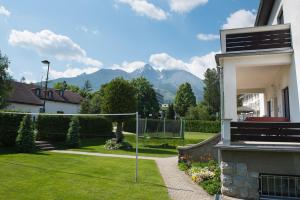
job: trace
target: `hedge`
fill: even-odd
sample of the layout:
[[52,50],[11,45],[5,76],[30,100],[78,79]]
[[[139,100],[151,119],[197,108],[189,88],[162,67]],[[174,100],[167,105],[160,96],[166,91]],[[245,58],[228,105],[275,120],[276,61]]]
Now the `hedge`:
[[212,133],[219,133],[221,128],[221,124],[220,121],[211,121],[193,120],[185,120],[185,131],[188,132],[195,132]]
[[19,128],[20,122],[21,122],[24,115],[16,114],[11,114],[1,113],[0,111],[0,143],[5,146],[14,146],[15,144],[16,139],[17,135],[17,132]]
[[[220,132],[220,125],[221,125],[219,121],[212,121],[192,120],[184,120],[184,131],[187,132],[195,132],[212,133],[216,133]],[[135,133],[136,129],[136,121],[133,119],[125,121],[123,127],[124,131],[131,132]],[[163,120],[158,120],[148,119],[147,124],[147,129],[149,125],[149,127],[153,127],[151,125],[156,122],[157,125],[157,121],[161,121],[163,124]],[[138,128],[141,129],[141,127]],[[167,119],[166,122],[168,121]]]
[[[69,127],[69,124],[71,120],[71,116],[54,116],[40,115],[37,120],[36,124],[37,130],[37,139],[42,140],[59,141],[63,141],[66,139],[66,135]],[[113,137],[112,128],[112,122],[102,117],[79,116],[80,128],[80,138],[97,137]]]
[[130,119],[126,120],[123,124],[123,130],[127,132],[135,133],[136,131],[136,120],[134,119]]

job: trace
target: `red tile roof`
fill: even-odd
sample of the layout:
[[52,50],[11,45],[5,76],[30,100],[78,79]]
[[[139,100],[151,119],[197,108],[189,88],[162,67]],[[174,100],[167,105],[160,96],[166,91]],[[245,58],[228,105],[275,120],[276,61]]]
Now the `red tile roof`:
[[[43,105],[44,95],[45,93],[45,89],[33,84],[28,84],[17,82],[12,82],[13,87],[13,91],[8,99],[9,102],[14,103],[28,104],[35,105]],[[83,98],[78,94],[67,90],[64,91],[62,96],[60,96],[59,92],[60,91],[52,88],[48,88],[46,93],[52,92],[53,95],[51,96],[46,95],[46,100],[49,101],[54,101],[59,102],[76,104],[80,104]],[[39,89],[41,95],[38,96],[36,92],[37,89]]]

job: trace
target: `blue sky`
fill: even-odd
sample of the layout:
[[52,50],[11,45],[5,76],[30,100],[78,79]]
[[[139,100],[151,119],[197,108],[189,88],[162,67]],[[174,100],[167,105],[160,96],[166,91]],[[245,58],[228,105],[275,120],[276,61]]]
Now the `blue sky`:
[[258,6],[260,0],[73,0],[51,0],[46,1],[32,0],[21,1],[17,0],[0,0],[0,49],[2,53],[7,55],[11,61],[9,72],[18,81],[23,75],[28,82],[33,81],[39,81],[45,77],[45,68],[40,61],[44,59],[51,61],[51,69],[50,74],[51,78],[76,76],[81,73],[91,73],[102,68],[118,68],[131,71],[140,67],[145,63],[149,63],[157,69],[184,69],[202,78],[205,70],[209,67],[214,67],[214,54],[219,51],[220,45],[218,34],[220,28],[232,28],[252,26]]

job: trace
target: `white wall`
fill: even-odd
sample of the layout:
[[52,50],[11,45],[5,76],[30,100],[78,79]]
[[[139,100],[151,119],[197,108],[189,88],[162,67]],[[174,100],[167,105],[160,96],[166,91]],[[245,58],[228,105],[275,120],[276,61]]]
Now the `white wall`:
[[80,109],[80,105],[78,104],[73,104],[58,102],[50,101],[46,101],[46,106],[45,104],[46,112],[49,113],[58,113],[56,112],[61,111],[65,113],[66,114],[74,114],[79,113]]
[[[265,88],[265,111],[267,114],[267,101],[271,101],[272,109],[271,116],[274,117],[284,117],[283,104],[282,90],[289,86],[290,89],[290,67],[282,67],[280,73],[280,75],[275,79],[274,80],[273,84]],[[291,115],[294,115],[294,113],[291,113]]]
[[292,113],[291,120],[294,121],[300,122],[300,25],[299,21],[300,17],[300,1],[298,0],[283,0],[283,4],[284,20],[285,23],[290,23],[291,25],[292,43],[294,51],[293,61],[292,64],[290,73],[291,77],[290,82],[290,105]]
[[30,105],[25,104],[11,103],[6,109],[10,110],[23,112],[38,113],[40,112],[40,108],[42,108],[42,106]]
[[[268,23],[268,25],[273,25],[277,24],[277,17],[279,13],[281,10],[283,2],[283,0],[275,0],[272,11],[271,12],[270,17]],[[294,1],[296,0],[291,0]]]
[[[286,54],[258,55],[252,56],[242,56],[228,57],[222,58],[220,63],[223,68],[223,74],[224,104],[224,119],[231,119],[236,122],[237,118],[237,99],[236,101],[237,93],[237,68],[248,68],[260,66],[260,67],[267,66],[291,66],[291,54],[288,53]],[[285,75],[277,81],[279,81],[280,89],[282,89],[286,86],[289,81],[288,75]],[[256,76],[251,76],[251,83],[255,84],[258,80],[255,81]],[[284,71],[283,69],[284,73],[289,73],[289,70]],[[293,114],[295,117],[296,113],[291,112],[291,116]],[[272,93],[267,91],[266,93]],[[278,100],[282,100],[279,97]]]

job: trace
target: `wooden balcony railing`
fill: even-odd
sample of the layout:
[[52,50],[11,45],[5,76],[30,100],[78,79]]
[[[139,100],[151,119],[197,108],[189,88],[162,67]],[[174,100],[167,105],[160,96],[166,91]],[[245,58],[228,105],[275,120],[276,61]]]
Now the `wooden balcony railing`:
[[300,123],[280,122],[231,122],[231,141],[235,142],[236,141],[257,141],[278,142],[300,142]]
[[239,29],[225,30],[220,34],[223,34],[222,39],[226,45],[224,50],[227,52],[234,52],[254,50],[266,50],[270,49],[283,48],[292,47],[291,34],[289,25],[276,25],[274,26],[259,27],[247,28]]

